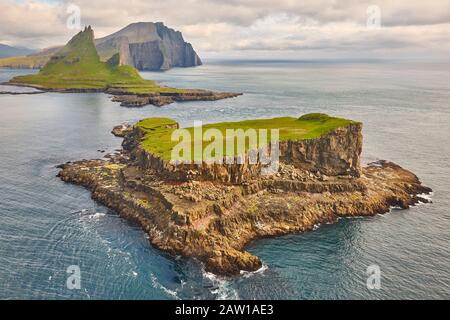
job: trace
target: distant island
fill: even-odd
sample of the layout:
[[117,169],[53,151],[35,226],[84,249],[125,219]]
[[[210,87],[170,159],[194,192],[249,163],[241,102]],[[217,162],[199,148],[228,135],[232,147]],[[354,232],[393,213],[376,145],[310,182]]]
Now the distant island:
[[[206,271],[225,276],[235,276],[245,271],[252,272],[262,268],[262,261],[244,249],[250,241],[260,238],[314,230],[319,224],[336,222],[339,218],[382,214],[388,212],[392,207],[407,208],[419,202],[428,203],[426,196],[432,190],[424,186],[414,174],[390,162],[381,161],[362,167],[360,160],[363,140],[361,123],[322,114],[308,114],[299,118],[289,117],[208,124],[204,129],[215,129],[217,133],[230,129],[264,129],[279,128],[279,168],[270,175],[262,175],[263,163],[259,160],[255,164],[248,161],[252,146],[246,145],[243,162],[239,163],[236,157],[232,162],[214,163],[189,161],[177,164],[170,161],[170,153],[175,148],[170,136],[180,127],[176,121],[166,118],[154,118],[144,119],[133,125],[121,125],[114,128],[113,133],[124,138],[121,152],[107,156],[108,160],[85,160],[62,165],[58,175],[62,180],[90,188],[94,199],[117,211],[124,218],[137,221],[149,236],[151,243],[158,248],[175,256],[193,257],[204,263]],[[209,147],[210,139],[202,137],[194,143],[200,142],[201,151]],[[193,132],[195,128],[186,128],[185,133]]]
[[106,62],[102,62],[94,44],[94,33],[90,25],[72,38],[67,45],[55,52],[38,74],[15,77],[5,84],[20,86],[27,86],[46,91],[63,92],[105,92],[114,95],[113,101],[118,101],[124,106],[143,106],[149,104],[160,106],[179,101],[215,100],[238,96],[240,93],[229,93],[213,92],[204,90],[172,88],[158,85],[155,81],[143,79],[135,68],[123,62],[123,56],[119,53],[115,53]]
[[[120,53],[121,59],[121,63],[132,66],[140,70],[166,70],[176,67],[187,67],[200,66],[202,62],[190,43],[185,42],[181,32],[172,29],[167,27],[161,22],[154,23],[150,22],[140,22],[131,24],[124,28],[108,36],[95,40],[95,45],[101,61],[105,62],[112,58],[115,54]],[[11,48],[0,44],[0,59],[0,67],[11,68],[21,68],[40,69],[49,61],[53,54],[60,50],[62,46],[45,49],[39,52],[33,52],[28,49]]]

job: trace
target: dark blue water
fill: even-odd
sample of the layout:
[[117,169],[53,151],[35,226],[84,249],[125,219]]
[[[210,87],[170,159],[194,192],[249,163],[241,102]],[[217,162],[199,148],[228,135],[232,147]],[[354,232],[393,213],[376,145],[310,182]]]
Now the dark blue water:
[[[323,299],[450,298],[450,145],[450,65],[427,63],[306,63],[213,62],[199,68],[177,69],[162,73],[144,73],[145,77],[155,79],[167,85],[245,92],[244,96],[229,100],[175,104],[161,108],[149,106],[141,109],[122,108],[103,94],[78,94],[0,95],[0,299],[43,299],[81,298],[86,299],[193,299],[214,298]],[[363,121],[365,138],[364,160],[389,159],[413,171],[434,190],[433,203],[372,218],[341,220],[337,224],[322,226],[314,232],[258,241],[250,244],[248,249],[264,261],[266,268],[259,273],[244,275],[234,280],[223,280],[204,273],[200,264],[192,260],[174,259],[151,247],[139,227],[121,219],[113,212],[91,200],[89,192],[83,188],[63,183],[56,176],[56,165],[72,160],[100,158],[104,155],[96,150],[112,152],[120,146],[121,140],[108,133],[114,125],[154,116],[167,116],[187,125],[198,119],[206,122],[286,115],[297,116],[307,112],[324,112]],[[381,290],[369,290],[366,285],[366,267],[377,264],[382,271]],[[66,268],[77,264],[81,271],[81,290],[68,290]],[[0,82],[25,71],[0,70]]]

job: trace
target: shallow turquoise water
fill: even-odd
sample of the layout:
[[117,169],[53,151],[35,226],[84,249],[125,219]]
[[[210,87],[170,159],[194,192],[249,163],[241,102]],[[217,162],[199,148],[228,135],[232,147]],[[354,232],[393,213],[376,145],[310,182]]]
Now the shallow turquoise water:
[[[216,62],[201,67],[143,74],[167,85],[245,92],[242,97],[214,102],[179,103],[162,108],[149,106],[139,109],[122,108],[103,94],[78,94],[0,95],[0,298],[60,299],[65,298],[100,299],[185,299],[221,298],[316,299],[450,298],[450,171],[448,162],[450,158],[450,65],[426,63],[248,62]],[[187,126],[198,120],[208,122],[287,115],[296,116],[308,112],[323,112],[364,121],[364,160],[389,159],[413,171],[434,190],[433,203],[372,218],[342,220],[333,225],[326,225],[313,232],[257,241],[249,245],[249,250],[263,259],[267,268],[256,274],[248,274],[232,280],[219,279],[204,273],[196,261],[172,258],[151,247],[140,228],[121,219],[113,212],[91,200],[89,192],[83,188],[63,183],[55,177],[58,171],[55,166],[66,161],[102,157],[100,150],[111,152],[120,147],[121,140],[108,133],[115,124],[152,116],[169,116]],[[366,268],[373,264],[379,265],[382,273],[381,290],[368,290],[366,286]],[[82,290],[66,289],[67,269],[69,265],[80,265]],[[0,70],[0,82],[25,71]]]

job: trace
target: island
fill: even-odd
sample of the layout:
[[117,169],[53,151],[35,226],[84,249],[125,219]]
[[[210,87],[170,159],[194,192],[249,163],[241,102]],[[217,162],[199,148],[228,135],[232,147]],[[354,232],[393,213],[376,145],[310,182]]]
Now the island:
[[[420,202],[427,203],[431,189],[422,185],[416,175],[387,160],[361,166],[361,155],[363,143],[362,123],[321,114],[308,114],[300,117],[287,117],[207,124],[202,129],[215,129],[217,133],[232,129],[278,129],[277,151],[279,159],[277,170],[269,174],[262,174],[265,164],[258,157],[254,163],[249,161],[253,145],[246,141],[243,155],[224,162],[195,161],[196,153],[192,152],[184,161],[173,161],[171,154],[177,144],[172,139],[174,131],[181,128],[176,121],[166,118],[154,118],[144,119],[131,126],[121,125],[114,128],[113,133],[123,137],[122,150],[103,159],[85,160],[63,164],[58,175],[63,181],[84,186],[92,191],[92,197],[121,215],[140,224],[154,246],[172,255],[198,259],[203,263],[206,271],[222,276],[236,276],[243,272],[259,271],[263,264],[259,258],[246,251],[246,244],[256,239],[310,231],[321,224],[332,223],[343,217],[370,216],[387,213],[394,207],[405,209]],[[200,145],[202,152],[211,145],[210,137],[200,136],[186,147]],[[185,128],[184,133],[194,132],[197,127]],[[225,151],[221,155],[228,160],[230,155]]]
[[90,25],[72,38],[67,45],[52,55],[50,59],[38,74],[18,76],[4,84],[9,85],[31,87],[44,91],[77,93],[78,92],[102,92],[113,95],[113,101],[120,102],[122,106],[139,107],[151,104],[157,106],[162,106],[178,101],[209,101],[235,97],[242,93],[214,92],[205,90],[172,88],[158,85],[155,81],[143,79],[135,68],[125,63],[125,56],[120,53],[115,53],[106,63],[101,60],[94,43],[94,33]]
[[[202,65],[202,61],[194,49],[192,45],[184,40],[182,33],[166,26],[161,22],[138,22],[129,25],[114,33],[99,39],[95,39],[95,45],[101,60],[105,62],[117,53],[121,54],[123,62],[140,70],[149,70],[153,71],[162,70],[167,70],[176,67],[193,67]],[[11,68],[40,69],[50,60],[52,56],[60,50],[64,46],[56,46],[44,49],[38,52],[24,48],[15,48],[0,44],[0,68]]]

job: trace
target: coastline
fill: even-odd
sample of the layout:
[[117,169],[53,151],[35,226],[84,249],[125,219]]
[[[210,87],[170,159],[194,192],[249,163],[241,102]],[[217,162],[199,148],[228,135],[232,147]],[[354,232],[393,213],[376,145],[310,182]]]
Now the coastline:
[[243,95],[243,93],[224,92],[220,92],[198,89],[183,89],[185,92],[159,92],[134,94],[129,92],[125,89],[119,87],[97,88],[48,88],[38,85],[27,84],[16,82],[7,81],[7,82],[0,83],[0,85],[23,87],[36,89],[42,91],[37,93],[53,92],[58,93],[104,93],[112,96],[111,101],[120,103],[121,106],[126,107],[143,107],[147,105],[153,105],[159,107],[171,104],[175,102],[202,101],[212,101],[233,98]]
[[[414,174],[391,162],[381,161],[362,168],[360,177],[337,176],[325,178],[282,163],[279,176],[256,179],[251,183],[230,184],[217,181],[199,180],[175,181],[166,177],[159,171],[147,166],[144,170],[136,159],[136,150],[130,150],[124,142],[125,149],[117,154],[108,156],[109,160],[86,160],[62,165],[58,176],[64,181],[83,186],[91,190],[93,199],[118,212],[123,218],[136,221],[148,235],[152,245],[170,254],[196,258],[203,263],[207,272],[222,276],[237,276],[244,272],[255,272],[263,266],[261,260],[244,250],[248,243],[259,239],[315,230],[319,224],[332,223],[343,217],[372,216],[389,212],[393,206],[406,209],[415,204],[431,202],[421,194],[429,194],[432,190],[424,186]],[[132,134],[128,133],[124,141],[129,140]]]

